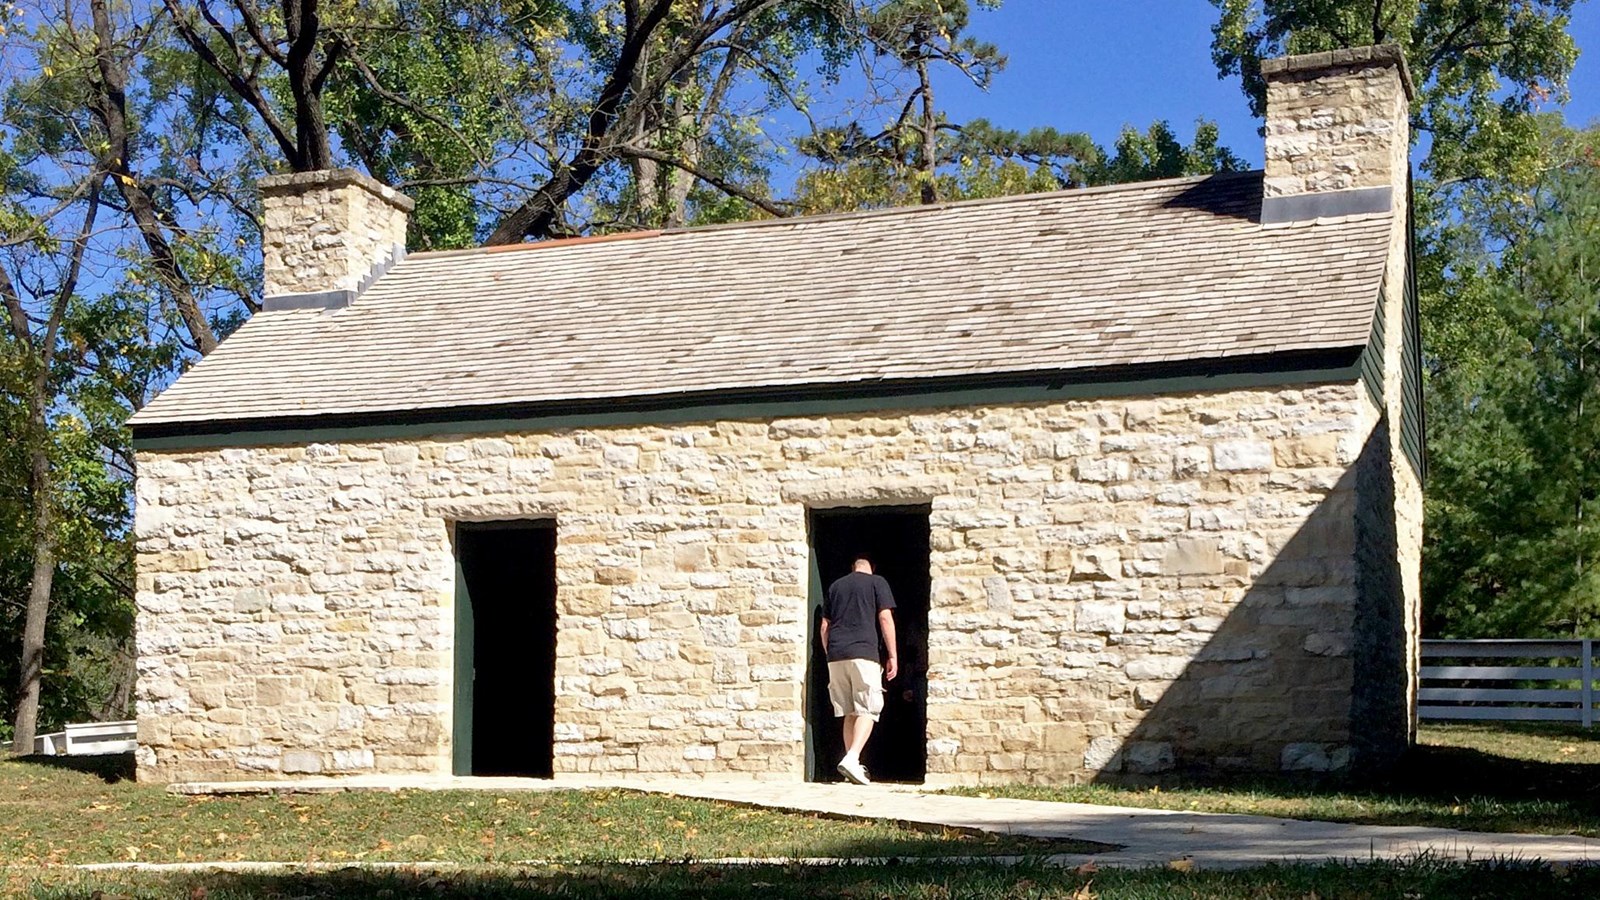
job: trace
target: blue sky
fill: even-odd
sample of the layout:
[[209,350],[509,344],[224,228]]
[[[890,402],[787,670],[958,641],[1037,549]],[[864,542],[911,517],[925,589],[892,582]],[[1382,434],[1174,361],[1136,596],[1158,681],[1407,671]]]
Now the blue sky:
[[[1042,125],[1090,133],[1099,144],[1110,146],[1125,123],[1143,127],[1157,119],[1168,119],[1183,140],[1191,137],[1193,120],[1202,116],[1218,122],[1223,142],[1253,166],[1261,165],[1261,142],[1236,80],[1219,80],[1210,57],[1210,29],[1218,13],[1209,0],[1006,0],[998,11],[975,10],[969,33],[997,44],[1010,60],[986,95],[956,77],[945,77],[937,87],[941,105],[955,122],[983,116],[1004,127],[1023,128]],[[1583,124],[1600,120],[1600,4],[1585,1],[1575,12],[1572,31],[1582,52],[1570,84],[1572,97],[1566,109],[1569,122]]]

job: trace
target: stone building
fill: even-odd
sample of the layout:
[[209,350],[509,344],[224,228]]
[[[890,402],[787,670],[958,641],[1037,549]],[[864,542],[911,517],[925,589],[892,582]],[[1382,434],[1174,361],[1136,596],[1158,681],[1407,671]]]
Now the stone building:
[[867,764],[881,777],[949,784],[1139,776],[1186,768],[1329,771],[1380,765],[1408,744],[1413,719],[1423,452],[1408,209],[1408,76],[1395,49],[1370,48],[1269,61],[1266,171],[832,217],[791,219],[459,252],[403,254],[407,198],[348,170],[276,177],[263,182],[266,295],[264,309],[133,419],[137,459],[139,778],[154,781],[362,774],[696,775],[791,780],[829,775],[838,732],[820,704],[814,631],[820,588],[865,547],[896,589],[909,679],[896,687]]

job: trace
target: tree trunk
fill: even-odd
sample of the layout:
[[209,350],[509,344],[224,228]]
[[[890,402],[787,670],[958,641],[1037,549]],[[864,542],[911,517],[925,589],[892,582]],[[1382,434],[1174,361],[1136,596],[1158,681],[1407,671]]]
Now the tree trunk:
[[920,161],[921,186],[919,199],[923,205],[939,203],[936,180],[937,162],[937,124],[933,94],[927,56],[917,58],[917,71],[919,76],[922,111]]
[[30,402],[29,430],[32,444],[30,482],[32,525],[33,564],[23,637],[18,700],[14,725],[13,754],[28,755],[32,753],[36,733],[42,674],[46,623],[49,610],[55,563],[50,502],[50,476],[48,434],[44,411],[48,398],[40,395],[48,388],[48,372],[35,379]]
[[[51,374],[62,323],[81,274],[83,259],[98,214],[102,173],[98,169],[90,174],[88,206],[80,231],[72,245],[66,275],[56,290],[33,360],[28,396],[27,442],[30,460],[29,480],[33,562],[23,639],[13,750],[15,755],[31,755],[37,727],[46,628],[56,561],[53,528],[49,422],[48,417],[51,401]],[[0,291],[17,344],[22,348],[34,348],[29,319],[12,278],[0,271]]]
[[297,158],[291,162],[294,169],[303,172],[332,168],[331,145],[328,136],[321,95],[323,80],[331,69],[338,51],[334,46],[325,51],[326,58],[319,67],[315,57],[320,34],[319,0],[285,0],[283,7],[285,30],[289,40],[286,70],[288,85],[294,101]]

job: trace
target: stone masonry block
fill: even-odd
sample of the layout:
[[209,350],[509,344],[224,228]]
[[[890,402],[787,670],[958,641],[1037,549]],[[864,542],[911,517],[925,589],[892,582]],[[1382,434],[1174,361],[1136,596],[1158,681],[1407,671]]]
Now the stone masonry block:
[[316,774],[323,772],[323,757],[320,752],[304,750],[292,750],[283,753],[281,763],[281,771],[287,774]]
[[1198,539],[1177,539],[1168,544],[1162,563],[1162,574],[1173,576],[1219,574],[1223,572],[1224,564],[1220,541],[1213,538]]
[[1265,441],[1238,440],[1218,442],[1212,449],[1215,469],[1224,472],[1268,471],[1272,468],[1274,461],[1274,453],[1272,444]]

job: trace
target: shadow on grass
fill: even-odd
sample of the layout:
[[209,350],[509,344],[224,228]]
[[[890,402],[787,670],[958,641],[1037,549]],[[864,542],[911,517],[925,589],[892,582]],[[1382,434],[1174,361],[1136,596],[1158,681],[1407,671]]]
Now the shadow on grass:
[[57,756],[33,755],[16,758],[18,762],[47,768],[93,775],[108,784],[135,780],[135,761],[132,753],[85,756]]
[[1582,763],[1559,763],[1512,758],[1473,748],[1418,745],[1405,756],[1395,770],[1372,784],[1387,791],[1426,797],[1460,796],[1466,794],[1511,800],[1533,798],[1558,799],[1585,806],[1600,815],[1600,766]]
[[[1392,767],[1376,775],[1346,777],[1175,775],[1108,783],[1107,788],[1126,788],[1139,793],[1105,795],[1094,802],[1126,802],[1144,806],[1142,788],[1157,787],[1194,808],[1385,825],[1425,825],[1486,831],[1566,833],[1600,837],[1600,761],[1566,762],[1528,757],[1552,756],[1567,748],[1575,758],[1597,757],[1597,735],[1579,729],[1548,725],[1498,726],[1488,729],[1452,729],[1433,728],[1435,741],[1458,741],[1471,747],[1434,743],[1412,746]],[[1067,796],[1038,799],[1080,799],[1068,789]],[[1214,799],[1177,793],[1214,794]]]
[[965,897],[1146,898],[1185,897],[1401,897],[1429,900],[1436,898],[1542,898],[1558,896],[1593,896],[1600,891],[1600,867],[1565,868],[1513,862],[1459,865],[1420,860],[1395,864],[1275,866],[1232,872],[1180,872],[1169,869],[1079,871],[1030,865],[1011,867],[923,863],[895,866],[795,866],[723,867],[696,864],[519,869],[452,873],[344,871],[314,874],[271,875],[228,873],[181,875],[61,875],[30,886],[32,895],[43,900],[90,896],[130,898],[203,897],[209,900],[286,897],[314,899],[338,897],[431,898],[435,900],[513,897],[621,898],[668,897],[732,898],[758,895],[767,900],[831,896],[933,898]]
[[[1412,799],[1438,802],[1473,797],[1512,802],[1534,800],[1559,801],[1575,809],[1586,810],[1600,825],[1600,765],[1589,763],[1562,763],[1518,758],[1479,748],[1419,744],[1407,751],[1393,768],[1376,777],[1302,784],[1296,789],[1293,782],[1282,782],[1278,785],[1302,794],[1331,788],[1351,794],[1369,794],[1391,799]],[[1546,727],[1527,729],[1504,728],[1508,732],[1549,737],[1555,730]],[[1594,736],[1574,730],[1573,739],[1594,740]]]

